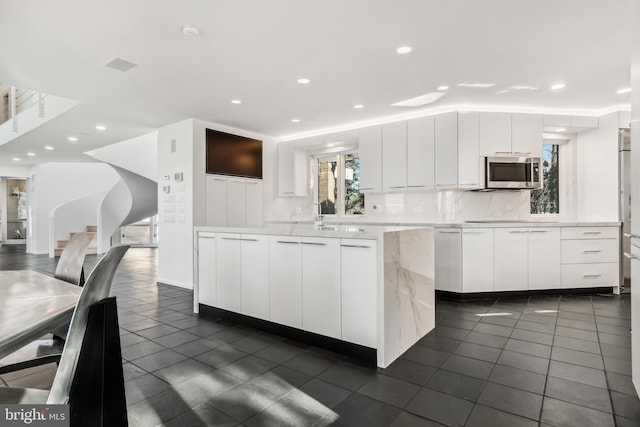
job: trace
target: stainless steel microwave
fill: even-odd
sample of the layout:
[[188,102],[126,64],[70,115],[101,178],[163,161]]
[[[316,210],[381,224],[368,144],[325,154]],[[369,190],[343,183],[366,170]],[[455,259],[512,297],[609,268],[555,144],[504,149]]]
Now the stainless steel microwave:
[[486,157],[486,189],[536,189],[542,187],[542,182],[541,159],[537,157],[527,157],[510,156],[506,157]]

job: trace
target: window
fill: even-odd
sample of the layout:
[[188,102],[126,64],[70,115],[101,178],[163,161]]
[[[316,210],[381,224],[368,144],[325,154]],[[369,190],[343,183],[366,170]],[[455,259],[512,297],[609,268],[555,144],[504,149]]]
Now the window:
[[542,160],[543,168],[543,188],[531,191],[531,214],[559,214],[560,209],[559,198],[560,189],[559,184],[559,145],[555,144],[543,144],[543,156]]
[[317,168],[317,189],[315,202],[319,204],[321,215],[364,215],[364,195],[360,191],[360,161],[358,153],[350,152],[343,153],[318,155],[314,162]]

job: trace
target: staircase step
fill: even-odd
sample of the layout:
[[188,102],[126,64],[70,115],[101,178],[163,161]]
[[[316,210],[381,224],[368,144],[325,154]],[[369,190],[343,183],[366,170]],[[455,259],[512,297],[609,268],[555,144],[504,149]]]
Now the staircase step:
[[64,248],[68,244],[69,240],[59,240],[57,243],[57,248]]
[[87,232],[97,232],[97,226],[93,225],[91,226],[87,226],[86,229]]

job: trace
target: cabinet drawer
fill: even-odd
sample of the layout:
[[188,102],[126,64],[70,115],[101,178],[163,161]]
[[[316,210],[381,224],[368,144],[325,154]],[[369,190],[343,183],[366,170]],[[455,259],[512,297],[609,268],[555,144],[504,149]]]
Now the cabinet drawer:
[[562,264],[588,263],[618,262],[619,258],[619,244],[617,239],[592,239],[588,240],[562,240]]
[[562,239],[616,239],[619,235],[619,231],[618,227],[562,227]]
[[562,288],[582,288],[608,286],[615,286],[619,285],[619,264],[615,262],[613,263],[575,264],[570,264],[562,265]]

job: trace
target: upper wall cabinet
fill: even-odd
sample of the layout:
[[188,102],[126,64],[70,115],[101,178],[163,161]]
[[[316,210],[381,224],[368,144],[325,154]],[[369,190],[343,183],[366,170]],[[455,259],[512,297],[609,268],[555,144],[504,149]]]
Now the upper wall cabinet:
[[479,118],[478,113],[460,113],[453,112],[435,115],[435,161],[434,165],[435,173],[435,188],[439,190],[452,189],[478,189],[483,188],[481,161],[479,153]]
[[383,191],[397,191],[406,189],[407,185],[407,122],[403,121],[382,125],[382,165]]
[[278,162],[277,166],[278,180],[278,193],[279,197],[305,197],[307,194],[306,178],[307,174],[307,152],[296,147],[296,141],[284,141],[277,144]]
[[360,192],[382,192],[382,130],[381,126],[367,127],[359,130],[359,136],[360,174]]
[[407,188],[419,190],[431,190],[435,188],[435,165],[434,161],[435,153],[435,118],[432,116],[407,121]]
[[599,122],[598,117],[582,116],[554,115],[543,115],[543,125],[546,126],[562,127],[567,128],[598,128]]
[[542,152],[542,142],[543,124],[541,115],[533,114],[520,114],[479,112],[479,124],[480,156],[489,156],[522,155],[540,157]]

